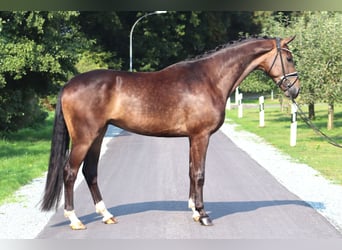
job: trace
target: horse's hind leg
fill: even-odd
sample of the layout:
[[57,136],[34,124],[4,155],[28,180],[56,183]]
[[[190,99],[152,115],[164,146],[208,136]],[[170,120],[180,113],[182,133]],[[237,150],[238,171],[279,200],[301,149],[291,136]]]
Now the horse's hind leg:
[[106,208],[104,203],[98,186],[97,177],[98,165],[101,146],[105,130],[101,135],[96,138],[89,150],[84,161],[83,169],[82,171],[87,183],[94,201],[95,207],[97,213],[102,215],[103,217],[102,221],[106,224],[114,224],[118,222],[114,217]]
[[90,145],[87,143],[73,143],[71,149],[69,157],[64,168],[64,188],[65,198],[64,213],[65,217],[69,218],[70,222],[70,227],[74,230],[79,230],[86,229],[85,225],[78,219],[75,213],[74,208],[74,186],[80,166],[88,150]]

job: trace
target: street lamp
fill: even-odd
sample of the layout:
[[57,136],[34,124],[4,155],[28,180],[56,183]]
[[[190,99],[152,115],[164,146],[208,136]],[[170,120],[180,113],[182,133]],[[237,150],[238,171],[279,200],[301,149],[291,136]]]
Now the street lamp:
[[157,11],[149,13],[148,13],[143,16],[142,16],[136,20],[136,21],[133,25],[130,32],[130,52],[129,50],[130,54],[130,69],[129,69],[132,73],[132,39],[133,31],[138,22],[145,17],[156,14],[163,14],[168,12],[166,11]]

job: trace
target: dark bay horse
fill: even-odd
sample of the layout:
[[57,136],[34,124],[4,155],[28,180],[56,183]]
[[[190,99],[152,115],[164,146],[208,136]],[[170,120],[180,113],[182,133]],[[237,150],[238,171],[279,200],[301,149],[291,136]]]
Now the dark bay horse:
[[[178,137],[188,137],[190,142],[189,163],[190,188],[189,206],[193,211],[193,219],[204,225],[213,225],[204,209],[203,198],[206,153],[210,136],[223,124],[225,117],[225,108],[228,97],[251,71],[259,69],[267,73],[289,98],[296,98],[300,90],[300,86],[290,51],[287,46],[295,38],[253,38],[231,44],[196,59],[179,62],[157,72],[143,73],[122,72],[110,70],[95,70],[75,76],[61,89],[56,109],[50,159],[45,191],[41,206],[42,210],[46,211],[58,206],[63,184],[65,197],[65,216],[71,220],[71,229],[86,229],[74,212],[73,189],[77,174],[83,161],[83,173],[94,201],[96,212],[103,216],[103,222],[110,224],[118,222],[106,208],[97,184],[97,171],[101,144],[108,124],[113,124],[125,130],[149,136]],[[69,142],[71,138],[71,147],[69,153]]]

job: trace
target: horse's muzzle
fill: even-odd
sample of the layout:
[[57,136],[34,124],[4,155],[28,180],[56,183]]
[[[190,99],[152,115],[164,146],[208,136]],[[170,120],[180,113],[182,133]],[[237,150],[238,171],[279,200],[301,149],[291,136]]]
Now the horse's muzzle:
[[286,90],[285,92],[285,96],[291,99],[293,99],[297,98],[300,92],[300,88],[295,86],[292,86],[292,87]]

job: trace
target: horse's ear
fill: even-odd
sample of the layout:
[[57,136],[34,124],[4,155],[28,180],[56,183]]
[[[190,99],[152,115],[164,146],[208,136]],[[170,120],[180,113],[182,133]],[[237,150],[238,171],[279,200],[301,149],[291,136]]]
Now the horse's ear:
[[287,44],[294,40],[296,36],[295,34],[294,36],[286,38],[283,39],[283,44]]

